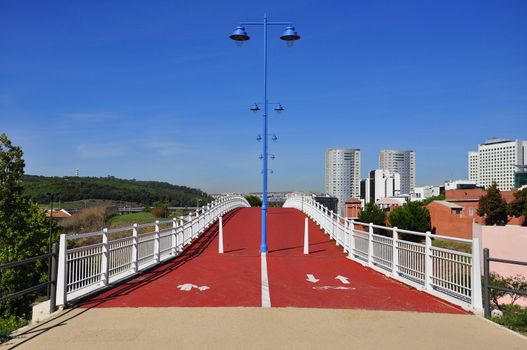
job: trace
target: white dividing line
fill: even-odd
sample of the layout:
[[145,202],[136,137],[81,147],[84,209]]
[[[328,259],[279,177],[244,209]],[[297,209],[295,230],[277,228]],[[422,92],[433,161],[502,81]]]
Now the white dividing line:
[[261,283],[262,307],[267,308],[271,307],[270,295],[268,277],[267,266],[266,257],[266,253],[262,253],[261,256]]

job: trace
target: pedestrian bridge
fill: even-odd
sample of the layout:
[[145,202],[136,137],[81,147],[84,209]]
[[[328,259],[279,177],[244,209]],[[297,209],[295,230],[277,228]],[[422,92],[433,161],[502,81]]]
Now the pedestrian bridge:
[[[466,343],[473,333],[481,344],[521,348],[527,343],[517,338],[503,340],[504,331],[469,314],[481,311],[481,292],[477,241],[465,241],[473,245],[472,254],[434,247],[431,233],[420,233],[355,222],[338,216],[307,197],[291,196],[281,208],[268,208],[268,254],[260,254],[260,208],[251,208],[242,196],[228,196],[217,200],[189,216],[156,223],[61,237],[60,244],[57,301],[66,308],[57,319],[24,334],[11,343],[24,348],[62,348],[56,341],[59,336],[65,348],[96,348],[113,344],[114,348],[153,348],[170,347],[176,344],[199,348],[207,347],[252,348],[286,347],[292,337],[300,336],[295,342],[305,348],[347,346],[354,340],[364,348],[394,347],[389,337],[373,337],[391,329],[403,348],[431,347],[429,339],[407,341],[405,334],[421,333],[425,338],[449,331],[452,337],[439,343],[461,349],[471,349],[476,343]],[[246,345],[252,337],[266,339],[266,343]],[[320,312],[324,309],[339,309],[330,314]],[[209,344],[199,334],[213,337]],[[216,344],[214,339],[222,339],[229,338]],[[342,314],[343,309],[353,314]]]
[[[268,212],[268,254],[259,254],[261,216],[259,208],[250,208],[244,197],[230,196],[216,201],[186,217],[148,224],[76,235],[62,235],[60,244],[57,301],[59,305],[79,304],[91,307],[190,306],[235,306],[352,308],[461,313],[465,310],[479,311],[481,307],[481,292],[479,277],[479,260],[471,254],[434,247],[430,233],[421,233],[351,221],[336,215],[308,197],[294,196],[289,198],[282,208],[270,208]],[[223,253],[218,252],[221,224]],[[404,240],[403,235],[420,239]]]

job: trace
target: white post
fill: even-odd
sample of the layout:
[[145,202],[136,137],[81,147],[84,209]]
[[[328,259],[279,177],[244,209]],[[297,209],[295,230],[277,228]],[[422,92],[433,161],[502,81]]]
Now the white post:
[[432,245],[431,236],[431,232],[427,230],[425,240],[425,289],[428,290],[432,290],[432,272],[433,264],[431,250]]
[[373,266],[373,258],[372,260],[373,252],[373,223],[369,223],[368,240],[368,264],[369,266]]
[[222,254],[224,253],[223,236],[223,223],[222,216],[220,216],[219,219],[219,241],[218,251],[221,255]]
[[308,219],[306,216],[305,220],[304,235],[304,254],[309,254],[309,240],[308,223]]
[[398,236],[397,227],[393,227],[392,244],[392,276],[397,277],[398,275],[398,267],[399,263],[398,258],[398,243],[397,245]]
[[102,240],[102,248],[101,271],[101,280],[103,284],[103,285],[107,286],[109,283],[109,254],[108,233],[108,229],[104,227],[103,231]]
[[132,270],[133,274],[137,273],[139,269],[138,262],[139,255],[138,252],[138,228],[137,230],[138,225],[137,224],[133,224],[132,235],[132,255],[131,259],[132,261],[131,266],[132,264]]
[[179,233],[176,237],[176,238],[178,249],[179,252],[183,251],[183,248],[185,244],[185,239],[184,235],[185,231],[184,225],[184,221],[185,220],[181,219],[179,221]]
[[189,239],[191,241],[193,237],[193,230],[192,217],[190,213],[188,215],[189,231],[190,232]]
[[348,256],[349,258],[353,258],[353,252],[355,248],[355,244],[353,234],[354,236],[354,220],[351,220],[349,228],[350,229],[349,236],[350,241],[349,244],[349,249]]
[[481,278],[480,243],[480,239],[477,237],[473,237],[472,244],[472,260],[471,283],[472,292],[471,295],[471,305],[473,310],[481,313],[483,309],[482,304],[482,297]]
[[176,218],[173,218],[172,221],[171,243],[171,255],[175,256],[177,252],[177,222]]
[[155,231],[154,250],[154,259],[155,263],[158,263],[160,260],[160,233],[159,220],[156,220],[155,223]]
[[56,301],[57,305],[66,305],[67,301],[67,243],[65,234],[60,234],[59,252],[58,269],[57,280]]

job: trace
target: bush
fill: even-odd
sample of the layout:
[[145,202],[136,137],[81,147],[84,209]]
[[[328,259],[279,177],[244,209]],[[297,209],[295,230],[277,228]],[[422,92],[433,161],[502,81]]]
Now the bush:
[[7,318],[0,318],[0,343],[4,342],[10,338],[10,334],[15,330],[26,325],[27,321],[22,318],[20,318],[15,316],[11,316]]
[[63,229],[64,233],[79,233],[95,231],[103,229],[105,225],[106,219],[106,208],[99,206],[97,207],[92,207],[84,209],[75,214],[70,217],[63,220],[58,225]]
[[247,195],[249,196],[245,196],[245,198],[249,203],[251,206],[252,207],[261,207],[262,203],[262,201],[258,196],[252,195]]
[[166,207],[156,207],[152,209],[151,213],[154,217],[159,218],[164,218],[168,217],[169,213],[168,208]]
[[494,317],[492,320],[495,322],[513,330],[523,333],[527,333],[527,309],[520,306],[516,305],[509,304],[504,306],[502,310],[503,311],[503,315],[499,317]]
[[[430,214],[427,208],[416,202],[407,202],[401,207],[395,208],[389,216],[388,220],[391,226],[406,230],[421,232],[430,231]],[[401,233],[400,235],[402,239],[413,241],[421,241],[423,238],[419,236]]]

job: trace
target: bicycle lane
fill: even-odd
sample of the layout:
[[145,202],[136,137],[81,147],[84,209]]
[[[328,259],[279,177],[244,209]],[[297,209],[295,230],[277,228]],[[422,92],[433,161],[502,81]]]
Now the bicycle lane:
[[309,220],[309,255],[303,255],[304,214],[293,208],[271,208],[269,212],[269,232],[268,237],[269,253],[267,257],[271,303],[272,307],[301,307],[406,311],[428,312],[462,314],[467,313],[458,307],[398,282],[346,258],[345,253],[319,229],[316,224]]
[[213,225],[179,256],[173,260],[126,282],[122,283],[83,302],[79,305],[86,308],[97,307],[106,308],[115,307],[194,307],[249,306],[261,306],[261,294],[259,240],[260,212],[258,208],[243,208],[227,214],[223,217],[224,245],[225,254],[218,254],[218,223]]

